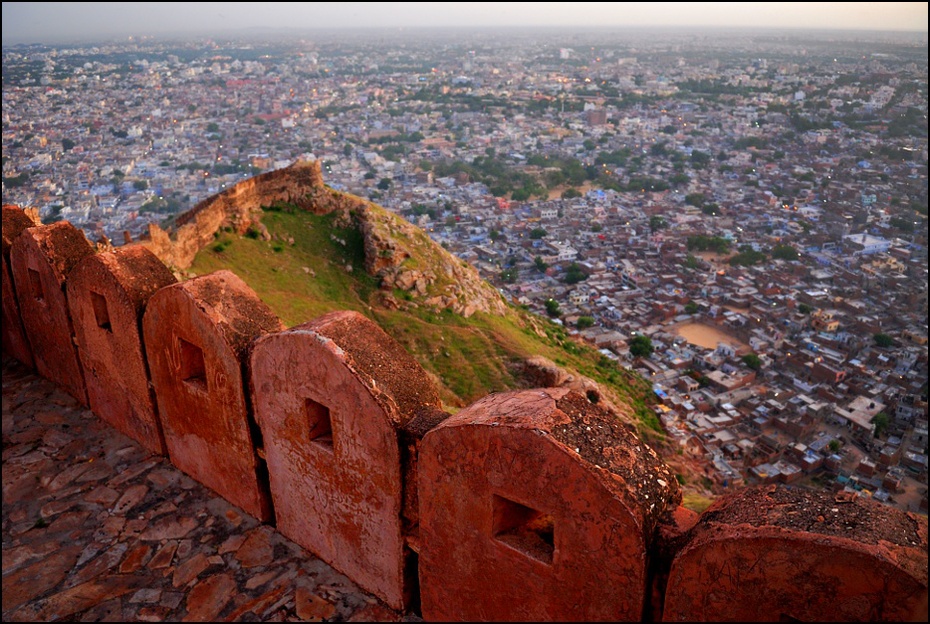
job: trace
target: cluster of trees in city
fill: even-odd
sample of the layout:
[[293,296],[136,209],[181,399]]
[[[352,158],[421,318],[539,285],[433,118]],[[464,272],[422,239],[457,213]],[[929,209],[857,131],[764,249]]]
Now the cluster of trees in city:
[[698,252],[712,251],[722,255],[729,253],[731,243],[729,239],[719,236],[696,235],[688,237],[686,243],[688,251],[700,251]]
[[433,172],[438,177],[452,176],[461,173],[467,174],[472,181],[480,182],[486,185],[491,193],[499,197],[510,195],[513,200],[524,201],[533,197],[548,198],[549,189],[534,176],[518,169],[495,155],[492,150],[485,156],[475,157],[471,163],[460,161],[447,162],[441,161],[433,164]]
[[30,176],[28,172],[24,171],[16,175],[8,176],[3,176],[3,186],[10,188],[15,188],[24,186],[28,181]]
[[718,204],[714,202],[708,202],[703,193],[699,192],[686,194],[685,203],[696,207],[700,209],[702,213],[711,216],[716,216],[722,213]]
[[[788,261],[797,260],[800,254],[794,246],[789,244],[777,244],[768,252],[757,249],[750,245],[741,245],[736,253],[728,258],[727,262],[732,266],[751,266],[762,263],[770,258]],[[695,235],[687,238],[687,247],[689,251],[697,251],[701,252],[712,251],[723,256],[730,252],[731,244],[730,239],[718,236]],[[701,267],[701,263],[696,257],[689,255],[685,262],[685,266],[696,269]]]
[[[545,199],[551,190],[566,187],[561,196],[565,198],[580,197],[581,193],[576,187],[589,183],[598,188],[620,192],[659,192],[688,183],[691,177],[683,173],[676,173],[664,178],[647,175],[629,175],[624,183],[608,165],[607,161],[618,159],[609,152],[599,165],[586,165],[574,158],[535,154],[526,158],[526,165],[541,168],[540,172],[529,173],[524,166],[512,164],[506,159],[492,155],[475,157],[471,163],[459,161],[431,163],[432,170],[440,177],[462,172],[469,174],[469,179],[486,184],[493,195],[501,197],[507,196],[516,201],[525,201],[534,197]],[[639,157],[634,157],[631,164],[643,162]],[[636,167],[631,166],[629,171],[635,171]],[[596,160],[606,155],[601,153]]]
[[[683,143],[689,150],[671,149],[669,141],[659,141],[650,146],[648,153],[636,153],[629,147],[601,149],[602,145],[608,143],[611,132],[596,138],[585,139],[581,145],[593,161],[588,165],[577,157],[538,152],[525,157],[512,155],[504,157],[495,154],[493,148],[486,150],[487,156],[476,157],[470,163],[462,161],[427,163],[439,176],[464,171],[474,180],[487,184],[496,196],[510,195],[511,199],[521,201],[534,197],[544,197],[544,191],[568,186],[563,196],[567,198],[581,195],[576,187],[588,184],[595,187],[623,192],[659,192],[688,185],[692,177],[686,170],[700,171],[712,166],[715,160],[724,161],[730,157],[724,149],[716,155],[690,147],[690,139]],[[708,202],[700,192],[688,195],[688,203],[700,207],[705,214],[714,215],[721,214],[717,203]],[[673,171],[659,177],[650,173],[648,157],[669,162]],[[736,140],[736,149],[767,148],[767,143],[759,137]],[[394,158],[397,154],[384,151],[398,148],[398,143],[393,137],[383,137],[378,139],[383,157]],[[670,133],[678,130],[671,123],[663,130]],[[773,158],[785,155],[783,150],[775,150]],[[460,129],[456,128],[450,138],[459,138]],[[719,168],[728,168],[726,164],[720,164]],[[537,144],[537,149],[542,150],[541,144]]]
[[[739,252],[728,259],[728,263],[732,266],[751,266],[765,262],[769,258],[769,254],[763,251],[755,249],[751,246],[747,245],[743,245],[739,247]],[[798,258],[799,254],[793,246],[785,244],[780,244],[772,248],[771,253],[771,258],[790,261]]]
[[[561,281],[569,285],[573,285],[585,280],[589,277],[588,273],[577,262],[573,262],[564,267],[561,274]],[[519,270],[515,265],[515,257],[500,272],[499,277],[503,283],[516,283],[519,277]],[[535,268],[540,272],[545,272],[550,266],[543,260],[541,256],[536,256],[535,261]],[[557,317],[561,313],[553,315]]]
[[648,357],[653,353],[654,349],[651,339],[647,336],[641,334],[637,334],[631,338],[628,344],[630,353],[635,357]]
[[190,208],[190,196],[177,193],[173,193],[160,196],[154,196],[148,199],[140,208],[140,213],[163,213],[176,214]]

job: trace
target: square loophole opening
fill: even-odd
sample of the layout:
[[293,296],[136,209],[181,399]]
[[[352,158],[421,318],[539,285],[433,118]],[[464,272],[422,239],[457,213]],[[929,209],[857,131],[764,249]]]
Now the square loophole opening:
[[552,516],[498,495],[493,495],[493,525],[492,532],[493,538],[530,557],[549,565],[553,564],[555,521]]
[[92,305],[96,322],[98,327],[112,333],[112,328],[106,298],[102,295],[92,291],[90,293]]
[[310,441],[318,445],[329,452],[333,452],[333,438],[330,411],[328,407],[309,398],[305,399],[305,410],[308,426],[308,436]]
[[180,375],[183,382],[193,389],[203,393],[207,393],[207,385],[205,363],[202,349],[178,336],[180,351]]
[[39,272],[30,268],[28,271],[30,285],[33,297],[40,302],[44,302],[44,292],[42,284],[41,276]]

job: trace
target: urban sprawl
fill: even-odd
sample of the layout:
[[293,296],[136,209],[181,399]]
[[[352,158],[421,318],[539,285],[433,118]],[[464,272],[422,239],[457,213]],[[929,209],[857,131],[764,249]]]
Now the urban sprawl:
[[411,30],[177,41],[146,38],[79,46],[5,46],[3,50],[3,202],[38,208],[44,223],[66,218],[96,240],[123,244],[243,179],[305,159],[319,159],[329,186],[372,200],[419,225],[437,242],[475,266],[508,300],[552,319],[612,359],[652,380],[659,420],[684,453],[710,459],[705,480],[716,488],[748,482],[781,482],[852,491],[913,511],[927,512],[927,190],[927,36],[853,33],[532,31],[442,32]]

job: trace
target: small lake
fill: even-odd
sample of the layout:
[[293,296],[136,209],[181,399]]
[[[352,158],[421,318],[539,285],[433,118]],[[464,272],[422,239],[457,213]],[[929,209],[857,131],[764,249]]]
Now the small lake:
[[682,324],[668,328],[668,331],[684,338],[688,343],[710,349],[716,349],[718,342],[725,342],[736,347],[749,347],[746,343],[721,330],[701,323],[693,322],[687,322]]

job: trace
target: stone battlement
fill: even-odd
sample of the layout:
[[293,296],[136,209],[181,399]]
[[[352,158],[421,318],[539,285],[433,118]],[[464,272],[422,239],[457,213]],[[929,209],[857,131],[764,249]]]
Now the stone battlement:
[[318,202],[310,202],[307,196],[324,191],[324,186],[319,161],[304,162],[300,161],[286,168],[264,173],[239,183],[229,189],[205,199],[177,218],[174,232],[170,234],[154,224],[149,225],[149,239],[142,243],[169,266],[181,269],[188,268],[199,251],[213,240],[213,236],[221,227],[228,226],[243,235],[256,221],[262,207],[282,202],[293,203],[308,210]]
[[[416,360],[374,323],[356,312],[334,312],[288,329],[239,277],[226,270],[177,283],[163,261],[141,244],[98,253],[72,224],[35,225],[18,207],[3,206],[3,349],[86,405],[101,418],[258,519],[316,555],[397,610],[420,607],[424,620],[751,621],[782,619],[927,621],[928,518],[856,497],[773,486],[735,491],[698,515],[683,508],[675,475],[636,434],[582,394],[560,387],[491,394],[453,415],[443,412],[436,387]],[[241,214],[243,223],[269,199],[261,192],[240,209],[236,202],[250,193],[244,189],[200,203],[179,226],[210,229],[221,204],[224,215]],[[200,234],[190,233],[176,258],[186,258]],[[274,201],[293,201],[296,196],[288,181]],[[321,188],[317,169],[307,169],[307,184]]]

